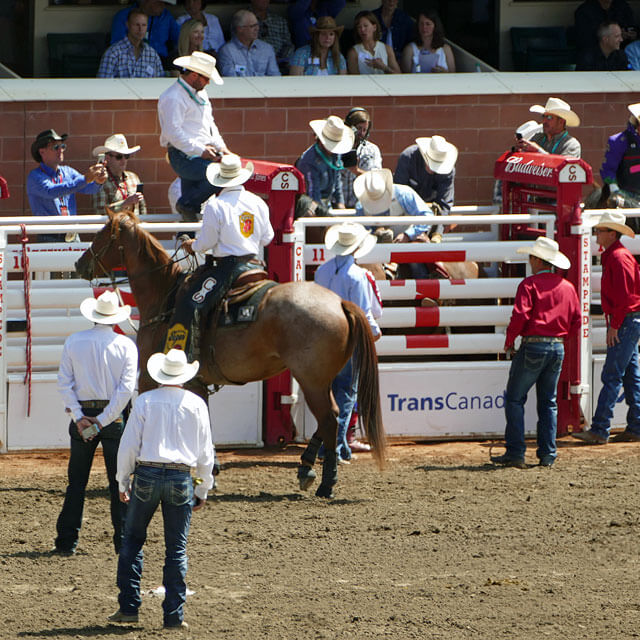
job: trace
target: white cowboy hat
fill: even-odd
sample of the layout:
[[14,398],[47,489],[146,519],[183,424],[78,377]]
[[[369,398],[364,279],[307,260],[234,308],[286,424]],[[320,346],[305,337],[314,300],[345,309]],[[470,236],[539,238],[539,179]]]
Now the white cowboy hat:
[[533,255],[561,269],[569,269],[571,265],[570,261],[567,256],[559,251],[559,246],[557,242],[547,237],[542,236],[537,238],[534,244],[528,247],[517,248],[517,253]]
[[377,242],[377,238],[370,233],[364,226],[358,223],[348,222],[334,225],[328,229],[325,235],[325,245],[326,249],[336,255],[346,255],[353,254],[354,258],[358,258],[368,254]]
[[458,149],[452,144],[446,141],[444,137],[437,135],[430,137],[420,137],[415,140],[425,161],[430,170],[438,174],[448,174],[453,170],[458,156]]
[[190,70],[202,75],[212,80],[215,84],[222,85],[223,81],[216,68],[216,59],[212,56],[203,52],[195,51],[188,56],[177,57],[172,63],[178,67]]
[[635,234],[632,228],[625,224],[626,220],[626,216],[624,214],[614,210],[608,210],[598,218],[591,219],[588,224],[588,226],[599,228],[604,228],[614,230],[630,237],[634,238]]
[[393,177],[390,169],[374,169],[359,175],[355,180],[353,184],[354,195],[360,202],[366,213],[372,215],[377,215],[389,210],[393,197]]
[[325,148],[329,151],[336,154],[342,154],[350,151],[353,147],[355,135],[351,127],[347,126],[341,118],[332,115],[323,120],[313,120],[308,123]]
[[555,115],[565,120],[567,126],[574,127],[580,125],[580,120],[577,114],[571,110],[570,104],[558,98],[550,97],[544,106],[540,105],[534,105],[530,107],[530,112]]
[[529,120],[519,126],[516,130],[516,134],[519,134],[523,139],[528,141],[535,135],[543,131],[542,125],[534,120]]
[[241,159],[237,154],[225,154],[219,163],[210,163],[207,168],[206,173],[207,180],[214,186],[224,187],[228,187],[240,185],[250,179],[254,171],[253,163],[248,161],[243,169]]
[[132,154],[141,149],[140,145],[129,148],[126,138],[123,134],[114,134],[106,139],[104,145],[94,148],[93,153],[94,156],[109,152],[127,155]]
[[80,311],[85,318],[95,323],[108,325],[117,324],[129,318],[132,308],[128,305],[119,306],[119,302],[117,294],[112,291],[105,291],[97,298],[91,297],[84,299],[80,305]]
[[635,118],[640,119],[640,103],[633,103],[635,104],[631,104],[627,107],[630,112]]
[[150,356],[147,363],[147,369],[150,376],[157,382],[161,384],[181,384],[191,379],[197,374],[199,367],[199,362],[195,361],[189,365],[184,351],[177,349],[171,349],[167,354],[161,353],[156,353]]

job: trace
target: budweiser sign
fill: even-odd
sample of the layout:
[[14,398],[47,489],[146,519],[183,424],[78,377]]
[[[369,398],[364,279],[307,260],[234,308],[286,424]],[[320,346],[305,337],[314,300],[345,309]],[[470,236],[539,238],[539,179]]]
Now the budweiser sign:
[[552,177],[554,169],[543,164],[535,164],[533,160],[524,163],[522,157],[518,156],[511,156],[506,159],[505,173],[515,173],[542,177],[547,178]]

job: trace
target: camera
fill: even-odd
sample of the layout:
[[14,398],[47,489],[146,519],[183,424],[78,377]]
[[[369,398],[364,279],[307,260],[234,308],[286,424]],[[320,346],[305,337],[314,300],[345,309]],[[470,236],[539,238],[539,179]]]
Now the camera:
[[139,193],[143,193],[144,191],[144,185],[143,183],[139,183],[136,188],[136,192]]
[[357,164],[357,153],[356,149],[353,149],[348,152],[341,155],[343,164],[345,168],[355,167]]
[[94,423],[82,431],[82,437],[85,441],[97,435],[100,431],[100,429],[96,423]]
[[105,160],[105,153],[102,153],[98,155],[98,164],[104,164]]

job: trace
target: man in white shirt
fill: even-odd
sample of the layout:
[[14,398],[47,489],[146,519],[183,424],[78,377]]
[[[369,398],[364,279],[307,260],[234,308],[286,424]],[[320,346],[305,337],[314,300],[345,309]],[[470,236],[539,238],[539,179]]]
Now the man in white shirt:
[[120,503],[116,475],[116,464],[119,441],[124,427],[123,412],[135,388],[138,358],[136,346],[132,340],[113,331],[114,326],[128,318],[131,310],[128,305],[119,306],[116,294],[107,290],[97,300],[93,297],[85,299],[79,307],[83,316],[94,323],[93,328],[73,334],[65,341],[58,374],[58,389],[71,419],[69,427],[70,441],[70,455],[68,469],[68,485],[63,506],[57,521],[57,533],[54,552],[69,555],[75,552],[81,527],[86,487],[96,447],[101,443],[109,485],[111,504],[111,517],[114,530],[113,543],[117,554],[120,549],[125,511]]
[[[128,504],[128,508],[122,547],[118,562],[117,577],[119,609],[107,619],[112,622],[131,623],[138,621],[138,610],[141,604],[140,583],[143,565],[143,546],[147,536],[147,528],[158,506],[162,502],[165,546],[163,620],[164,628],[189,628],[184,620],[187,562],[186,545],[192,513],[202,507],[213,484],[214,447],[212,441],[208,407],[200,397],[182,388],[183,384],[195,376],[199,367],[198,361],[189,364],[183,351],[171,350],[167,354],[157,353],[148,358],[147,370],[160,387],[142,394],[136,400],[122,437],[117,462],[117,478],[122,502]],[[191,469],[195,470],[196,482],[191,481]]]
[[211,103],[205,88],[212,79],[216,84],[224,84],[216,68],[216,59],[206,53],[195,51],[189,56],[178,57],[173,64],[183,69],[179,79],[160,95],[158,103],[158,114],[161,128],[160,145],[168,148],[168,155],[171,166],[182,180],[182,194],[175,207],[185,221],[197,221],[202,203],[217,191],[206,179],[207,168],[213,162],[219,162],[221,157],[229,151],[214,121]]
[[165,346],[165,352],[172,348],[184,349],[187,353],[198,346],[192,343],[194,316],[196,311],[204,317],[206,310],[213,310],[223,297],[240,265],[256,258],[261,248],[269,244],[274,236],[266,203],[258,196],[248,191],[242,185],[253,175],[253,164],[249,161],[243,169],[240,157],[233,153],[224,156],[219,164],[210,164],[206,173],[212,185],[222,188],[218,196],[212,196],[203,206],[203,224],[195,239],[186,239],[180,247],[191,255],[195,252],[203,253],[210,250],[215,261],[215,267],[206,265],[194,273],[188,281],[185,290],[178,294],[179,302],[170,321]]

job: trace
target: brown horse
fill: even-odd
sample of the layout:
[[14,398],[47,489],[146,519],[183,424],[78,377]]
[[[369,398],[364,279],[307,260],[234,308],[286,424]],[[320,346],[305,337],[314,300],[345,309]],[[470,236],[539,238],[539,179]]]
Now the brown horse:
[[[337,460],[335,452],[337,435],[337,407],[331,391],[331,382],[353,354],[355,372],[359,372],[358,395],[359,411],[378,464],[383,467],[385,443],[381,414],[377,360],[373,338],[366,317],[360,308],[322,287],[309,282],[278,284],[266,294],[260,306],[256,321],[240,327],[221,328],[209,327],[202,331],[200,376],[205,384],[238,384],[267,379],[288,369],[299,383],[309,407],[317,421],[317,429],[301,458],[298,474],[301,489],[308,489],[316,476],[313,467],[321,442],[327,443],[322,476],[316,495],[331,498],[337,479]],[[178,288],[180,269],[169,257],[159,242],[137,224],[135,216],[129,212],[110,214],[110,219],[75,265],[79,275],[88,280],[110,274],[114,268],[125,267],[140,314],[140,326],[137,337],[140,360],[140,393],[156,386],[145,369],[148,357],[163,346],[171,309],[167,306]]]

